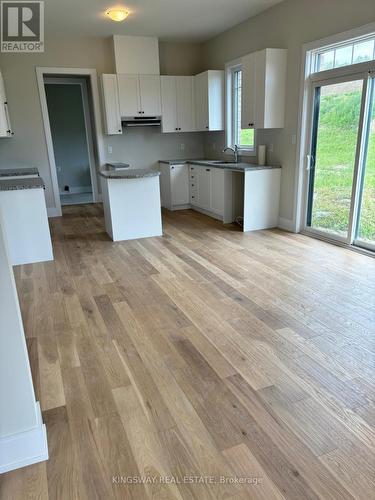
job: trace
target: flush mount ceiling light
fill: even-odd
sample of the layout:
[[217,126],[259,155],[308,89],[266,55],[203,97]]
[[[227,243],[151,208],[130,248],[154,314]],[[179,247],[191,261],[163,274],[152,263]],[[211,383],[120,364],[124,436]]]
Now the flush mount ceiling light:
[[129,15],[130,14],[129,10],[117,8],[119,9],[111,9],[107,11],[106,10],[106,15],[112,20],[118,22],[124,21]]

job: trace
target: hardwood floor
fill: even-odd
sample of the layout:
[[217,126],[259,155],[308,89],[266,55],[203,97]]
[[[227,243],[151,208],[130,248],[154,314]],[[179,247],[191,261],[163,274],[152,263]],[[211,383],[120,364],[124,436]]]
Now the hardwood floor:
[[51,220],[55,262],[18,267],[15,271],[37,398],[41,404],[48,434],[50,461],[5,474],[0,479],[0,499],[150,499],[354,499],[370,500],[375,490],[374,465],[375,436],[374,363],[375,339],[375,260],[307,237],[274,230],[245,234],[192,211],[164,214],[165,237],[112,244],[106,234],[100,205],[64,207],[64,218]]

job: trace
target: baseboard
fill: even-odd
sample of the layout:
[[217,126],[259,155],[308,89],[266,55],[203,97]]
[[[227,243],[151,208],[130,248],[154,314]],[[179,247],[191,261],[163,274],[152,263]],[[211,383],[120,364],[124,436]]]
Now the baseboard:
[[37,427],[28,431],[3,438],[0,438],[0,474],[43,461],[48,460],[48,449],[46,428],[43,423],[39,402],[36,402],[36,409],[38,417],[38,423]]
[[75,194],[90,193],[92,192],[92,187],[90,186],[75,186],[77,187],[71,186],[73,187],[70,187],[69,191],[60,191],[60,196],[63,195]]
[[278,223],[278,228],[290,232],[296,232],[295,229],[295,224],[293,220],[288,219],[280,217],[279,216]]
[[56,207],[47,207],[47,214],[49,218],[55,217],[59,217],[62,215]]

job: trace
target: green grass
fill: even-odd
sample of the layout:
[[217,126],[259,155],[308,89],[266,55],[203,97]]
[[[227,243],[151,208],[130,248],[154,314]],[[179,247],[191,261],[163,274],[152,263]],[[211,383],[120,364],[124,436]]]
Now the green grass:
[[[360,110],[360,92],[355,91],[337,95],[332,94],[321,97],[320,116],[317,149],[317,158],[314,191],[314,196],[312,224],[313,227],[343,234],[347,234],[351,196],[357,136],[358,119]],[[360,226],[359,231],[359,237],[366,240],[375,241],[375,106],[372,118],[372,125],[367,158]]]

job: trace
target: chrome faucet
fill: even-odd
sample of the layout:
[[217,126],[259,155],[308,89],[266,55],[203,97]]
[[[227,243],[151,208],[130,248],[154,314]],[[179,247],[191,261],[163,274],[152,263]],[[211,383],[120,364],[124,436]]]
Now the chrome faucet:
[[228,147],[227,147],[223,150],[223,154],[224,153],[229,150],[233,152],[234,156],[234,159],[235,163],[238,163],[239,149],[237,145],[235,145],[234,148]]

